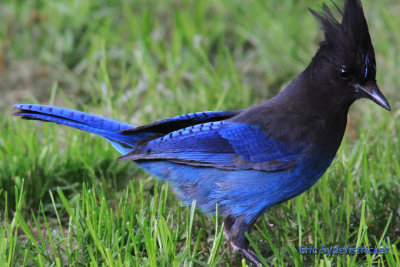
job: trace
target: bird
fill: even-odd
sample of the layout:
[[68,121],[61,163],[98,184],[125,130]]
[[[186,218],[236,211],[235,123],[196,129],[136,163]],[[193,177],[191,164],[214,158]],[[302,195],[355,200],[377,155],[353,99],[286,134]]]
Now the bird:
[[320,24],[324,37],[309,64],[277,95],[262,103],[251,107],[235,110],[198,112],[172,117],[141,126],[136,126],[116,120],[65,108],[33,104],[17,104],[13,106],[20,110],[12,115],[27,119],[58,123],[101,136],[123,155],[117,160],[131,160],[160,180],[169,181],[183,203],[189,204],[195,201],[198,208],[205,213],[215,213],[217,203],[220,215],[224,216],[224,233],[232,248],[256,266],[263,264],[249,244],[246,234],[250,232],[257,218],[273,206],[298,196],[314,185],[332,163],[344,136],[350,106],[358,99],[367,98],[387,110],[391,110],[389,103],[377,85],[375,54],[361,0],[345,0],[343,9],[338,8],[342,21],[337,20],[330,8],[324,3],[320,11],[308,9]]

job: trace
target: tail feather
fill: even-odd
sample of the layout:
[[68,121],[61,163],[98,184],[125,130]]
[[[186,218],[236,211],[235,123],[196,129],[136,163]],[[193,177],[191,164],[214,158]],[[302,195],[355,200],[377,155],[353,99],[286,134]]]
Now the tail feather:
[[135,126],[125,123],[120,122],[117,120],[103,117],[83,112],[70,109],[50,106],[30,104],[19,104],[12,106],[20,110],[20,111],[12,115],[19,116],[24,119],[39,120],[65,125],[102,136],[104,138],[108,141],[122,154],[126,154],[135,148],[137,142],[141,139],[146,138],[153,134],[147,133],[133,134],[129,135],[121,133],[120,131],[135,128]]
[[57,117],[65,119],[82,123],[95,128],[99,128],[105,130],[115,131],[119,131],[128,129],[135,128],[135,126],[125,123],[120,122],[117,120],[103,117],[71,109],[52,106],[41,105],[31,104],[17,104],[12,107],[22,110],[21,111],[22,116],[19,112],[14,115],[20,116],[27,119],[32,119],[47,120],[42,118],[35,118],[32,114],[45,114],[49,115],[53,117]]

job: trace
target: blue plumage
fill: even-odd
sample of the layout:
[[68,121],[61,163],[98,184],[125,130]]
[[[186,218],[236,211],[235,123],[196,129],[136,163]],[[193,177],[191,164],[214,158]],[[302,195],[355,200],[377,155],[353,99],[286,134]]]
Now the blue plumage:
[[[139,165],[161,179],[172,181],[176,189],[187,204],[196,199],[200,208],[207,212],[214,212],[216,202],[220,203],[222,214],[229,215],[246,215],[246,221],[251,222],[257,214],[276,203],[280,202],[289,197],[278,194],[274,197],[266,198],[255,207],[254,202],[261,195],[273,195],[274,191],[279,193],[278,187],[286,182],[279,169],[285,174],[285,169],[299,162],[300,157],[305,150],[303,145],[294,149],[272,139],[259,126],[222,120],[197,124],[162,135],[153,127],[151,132],[141,130],[135,131],[137,127],[111,119],[69,109],[49,106],[29,104],[18,104],[13,106],[21,111],[15,115],[28,119],[42,120],[62,124],[102,136],[108,141],[123,155],[120,159],[127,159],[136,160]],[[194,113],[187,115],[179,116],[153,123],[154,125],[172,121],[187,120],[187,118],[196,118],[195,122],[219,116],[225,113],[218,110],[215,114],[209,112],[199,120],[197,115],[202,113]],[[140,146],[138,142],[146,139],[150,140]],[[237,187],[241,188],[240,193],[235,197]],[[290,193],[295,195],[303,191]],[[300,171],[295,175],[302,175]]]
[[129,154],[119,159],[142,160],[169,160],[177,163],[231,170],[254,169],[268,171],[275,171],[289,167],[295,164],[297,159],[306,147],[306,145],[286,146],[270,137],[257,125],[250,125],[243,123],[224,121],[211,122],[198,124],[175,131],[150,141],[143,145],[139,146]]
[[65,108],[28,104],[14,105],[21,111],[13,115],[28,119],[41,120],[62,124],[102,136],[108,141],[123,155],[119,160],[132,160],[160,179],[171,181],[179,195],[188,205],[195,199],[199,208],[205,212],[214,212],[217,202],[225,219],[225,233],[233,248],[243,254],[248,260],[257,265],[261,263],[249,246],[245,233],[250,231],[257,217],[273,205],[283,202],[300,194],[312,186],[323,174],[334,158],[342,140],[346,126],[348,110],[355,100],[365,96],[390,111],[390,106],[376,84],[375,56],[360,0],[346,0],[342,23],[338,22],[325,5],[322,13],[310,10],[321,23],[325,34],[325,40],[307,68],[294,79],[281,93],[262,104],[245,109],[230,111],[212,111],[193,113],[177,116],[138,127],[115,120]]

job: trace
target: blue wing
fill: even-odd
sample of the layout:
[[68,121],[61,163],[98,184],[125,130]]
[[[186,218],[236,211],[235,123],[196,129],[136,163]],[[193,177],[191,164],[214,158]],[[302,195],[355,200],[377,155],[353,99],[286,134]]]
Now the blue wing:
[[130,153],[120,158],[122,160],[167,160],[173,162],[197,166],[212,167],[229,170],[236,170],[253,169],[267,171],[275,171],[290,168],[296,164],[298,159],[304,152],[306,147],[303,143],[290,147],[269,137],[259,126],[225,121],[219,121],[199,124],[172,132],[157,139],[151,140],[146,143],[139,145]]

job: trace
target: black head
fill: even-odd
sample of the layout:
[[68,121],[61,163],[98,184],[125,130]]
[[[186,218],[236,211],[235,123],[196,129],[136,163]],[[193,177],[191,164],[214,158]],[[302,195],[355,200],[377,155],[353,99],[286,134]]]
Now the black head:
[[336,96],[338,102],[348,106],[357,99],[363,97],[367,98],[375,102],[384,108],[390,110],[389,104],[379,89],[376,82],[376,69],[375,54],[361,2],[360,0],[345,0],[345,4],[343,12],[338,9],[342,15],[342,22],[337,21],[328,7],[323,4],[323,9],[320,13],[310,9],[311,13],[320,21],[326,39],[320,44],[320,48],[309,67],[311,74],[311,78],[320,81],[322,90],[329,90],[330,95]]

